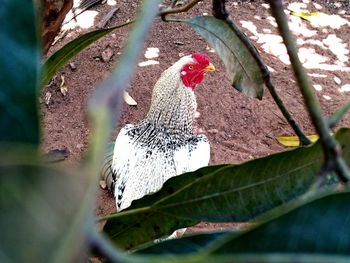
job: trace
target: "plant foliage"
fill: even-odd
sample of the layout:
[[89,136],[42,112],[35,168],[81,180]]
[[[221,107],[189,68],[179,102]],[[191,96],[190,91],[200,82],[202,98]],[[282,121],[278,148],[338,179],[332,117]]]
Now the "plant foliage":
[[[67,61],[84,48],[109,32],[126,24],[88,33],[69,43],[47,60],[41,80],[40,49],[36,22],[35,1],[4,0],[0,9],[0,46],[3,51],[0,55],[0,79],[2,86],[0,93],[0,141],[1,145],[0,174],[0,262],[70,262],[85,261],[89,252],[95,252],[113,262],[237,262],[256,261],[277,262],[348,261],[350,256],[349,209],[349,190],[321,192],[314,186],[325,159],[330,157],[321,150],[322,137],[313,145],[256,159],[237,165],[230,164],[206,167],[168,180],[159,192],[134,201],[128,210],[105,217],[104,233],[108,235],[109,239],[97,234],[93,213],[97,192],[98,170],[103,158],[103,152],[114,122],[118,116],[123,92],[130,81],[139,55],[157,12],[159,1],[146,0],[133,27],[119,62],[109,77],[98,87],[89,104],[92,135],[88,160],[77,169],[60,169],[45,165],[37,153],[40,136],[37,102],[40,84],[46,83]],[[263,90],[263,80],[258,66],[236,34],[223,22],[212,17],[194,17],[185,21],[214,47],[225,64],[234,87],[250,96],[261,98]],[[198,234],[154,244],[154,239],[168,235],[176,229],[192,225],[200,221],[221,222],[251,222],[249,229],[216,233]],[[338,131],[335,136],[342,151],[342,158],[350,164],[350,130],[345,128]],[[337,123],[348,109],[348,104],[335,114],[330,123]],[[327,171],[327,186],[337,182],[333,173]],[[130,255],[119,250],[110,241],[121,249],[138,252]]]
[[0,94],[0,142],[5,142],[22,143],[36,145],[39,143],[39,122],[37,110],[38,87],[38,83],[40,71],[40,47],[37,31],[35,8],[32,1],[26,1],[15,0],[11,1],[2,1],[0,11],[0,50],[0,81],[1,85]]

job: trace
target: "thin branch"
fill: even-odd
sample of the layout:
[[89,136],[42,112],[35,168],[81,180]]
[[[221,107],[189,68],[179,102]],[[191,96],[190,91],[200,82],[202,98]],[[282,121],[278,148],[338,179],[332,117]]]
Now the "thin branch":
[[193,0],[182,6],[178,8],[174,8],[170,7],[159,11],[158,16],[162,16],[161,17],[163,21],[168,21],[166,18],[167,15],[172,14],[181,13],[185,12],[189,10],[193,7],[199,2],[203,0]]
[[345,162],[341,156],[341,149],[337,141],[331,135],[328,125],[323,116],[319,102],[311,87],[310,81],[300,61],[299,60],[296,45],[288,26],[288,22],[283,9],[282,0],[269,0],[270,5],[272,12],[272,14],[275,18],[278,25],[278,28],[288,52],[293,70],[305,103],[314,126],[320,137],[320,139],[323,149],[325,155],[326,167],[329,167],[337,173],[341,181],[348,182],[350,178],[350,172]]
[[280,97],[279,97],[275,88],[271,80],[270,74],[265,64],[262,60],[258,52],[255,47],[251,44],[247,38],[237,27],[233,22],[232,19],[226,9],[225,5],[226,1],[224,0],[213,0],[213,15],[217,18],[226,22],[226,23],[236,34],[245,45],[251,54],[254,58],[259,67],[264,79],[265,84],[275,102],[279,108],[285,118],[296,134],[299,138],[301,145],[308,145],[312,143],[306,136],[301,129],[287,109]]
[[335,127],[342,118],[350,109],[350,102],[348,102],[334,113],[330,118],[329,116],[328,122],[328,126],[331,128]]

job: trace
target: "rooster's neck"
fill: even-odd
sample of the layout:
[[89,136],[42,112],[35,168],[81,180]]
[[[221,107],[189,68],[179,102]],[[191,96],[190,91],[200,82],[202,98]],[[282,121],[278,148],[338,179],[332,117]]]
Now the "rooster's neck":
[[166,130],[171,134],[193,135],[193,120],[197,105],[195,95],[192,89],[185,87],[182,83],[179,72],[173,71],[170,68],[164,72],[154,87],[150,109],[143,123],[149,123],[154,126]]

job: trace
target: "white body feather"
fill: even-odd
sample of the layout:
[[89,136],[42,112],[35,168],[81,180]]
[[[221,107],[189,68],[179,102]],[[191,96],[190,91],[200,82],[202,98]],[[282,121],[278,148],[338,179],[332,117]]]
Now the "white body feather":
[[[156,149],[152,151],[152,155],[146,158],[148,149],[139,145],[127,135],[128,129],[132,128],[132,125],[128,125],[120,131],[115,143],[113,162],[112,166],[117,177],[115,190],[116,204],[120,210],[124,209],[131,205],[131,201],[141,198],[145,195],[153,193],[160,190],[165,181],[174,176],[199,169],[201,167],[208,165],[210,157],[210,146],[208,141],[204,135],[200,136],[197,145],[187,144],[173,151],[172,159],[166,156],[163,151]],[[118,195],[121,191],[120,186],[125,189],[122,192],[122,197],[118,202]]]

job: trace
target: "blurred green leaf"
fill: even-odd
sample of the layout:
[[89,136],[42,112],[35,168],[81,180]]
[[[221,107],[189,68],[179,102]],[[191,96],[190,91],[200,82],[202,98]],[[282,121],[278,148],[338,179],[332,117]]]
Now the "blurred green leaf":
[[[110,76],[101,83],[89,101],[88,109],[94,133],[91,150],[93,159],[90,163],[94,169],[100,167],[103,162],[105,147],[108,138],[119,116],[122,103],[123,94],[131,79],[137,64],[138,59],[144,45],[144,42],[153,23],[154,19],[158,11],[159,0],[146,0],[139,11],[138,18],[134,24],[117,65],[112,72]],[[98,174],[98,168],[95,173]]]
[[263,95],[264,80],[259,67],[255,60],[245,45],[231,28],[223,21],[210,16],[198,16],[184,21],[190,26],[208,42],[216,51],[219,56],[223,61],[225,65],[233,87],[239,91],[251,97],[261,99]]
[[37,106],[38,77],[40,74],[40,47],[38,39],[34,1],[9,0],[1,2],[0,13],[0,81],[1,85],[0,92],[0,142],[9,142],[28,143],[36,145],[39,143],[39,124]]
[[82,202],[86,188],[86,181],[82,176],[74,175],[47,167],[31,164],[7,164],[1,163],[0,170],[0,233],[0,262],[73,262],[84,257],[82,250],[85,246],[84,235],[89,220],[84,212],[84,217],[79,217],[83,206]]
[[270,263],[316,263],[328,263],[332,262],[341,263],[349,263],[349,256],[339,255],[315,254],[289,253],[250,253],[248,254],[234,254],[206,255],[181,255],[177,256],[171,255],[146,255],[132,256],[128,262],[133,263],[145,263],[143,262],[162,263],[166,262],[171,263],[214,263],[255,263],[259,262]]
[[[216,222],[242,222],[251,220],[271,209],[287,203],[307,192],[314,182],[323,164],[323,155],[320,143],[317,143],[309,147],[299,148],[292,151],[283,152],[254,160],[238,165],[231,165],[220,167],[213,171],[203,168],[193,173],[187,173],[171,179],[165,183],[164,189],[153,195],[148,196],[132,204],[131,208],[125,211],[108,216],[104,230],[118,245],[129,249],[165,235],[169,234],[177,228],[184,227],[199,221]],[[345,160],[350,164],[350,129],[341,129],[336,136],[342,146]],[[139,204],[148,205],[142,208]],[[138,208],[133,210],[134,204]],[[186,183],[181,183],[182,179]],[[178,182],[178,186],[174,182]]]
[[53,54],[48,58],[43,67],[42,83],[41,84],[42,86],[46,85],[59,69],[65,65],[72,58],[76,55],[81,51],[96,41],[109,33],[114,30],[133,23],[133,21],[117,25],[110,28],[104,29],[95,30],[91,32],[85,34],[75,39],[68,43]]

